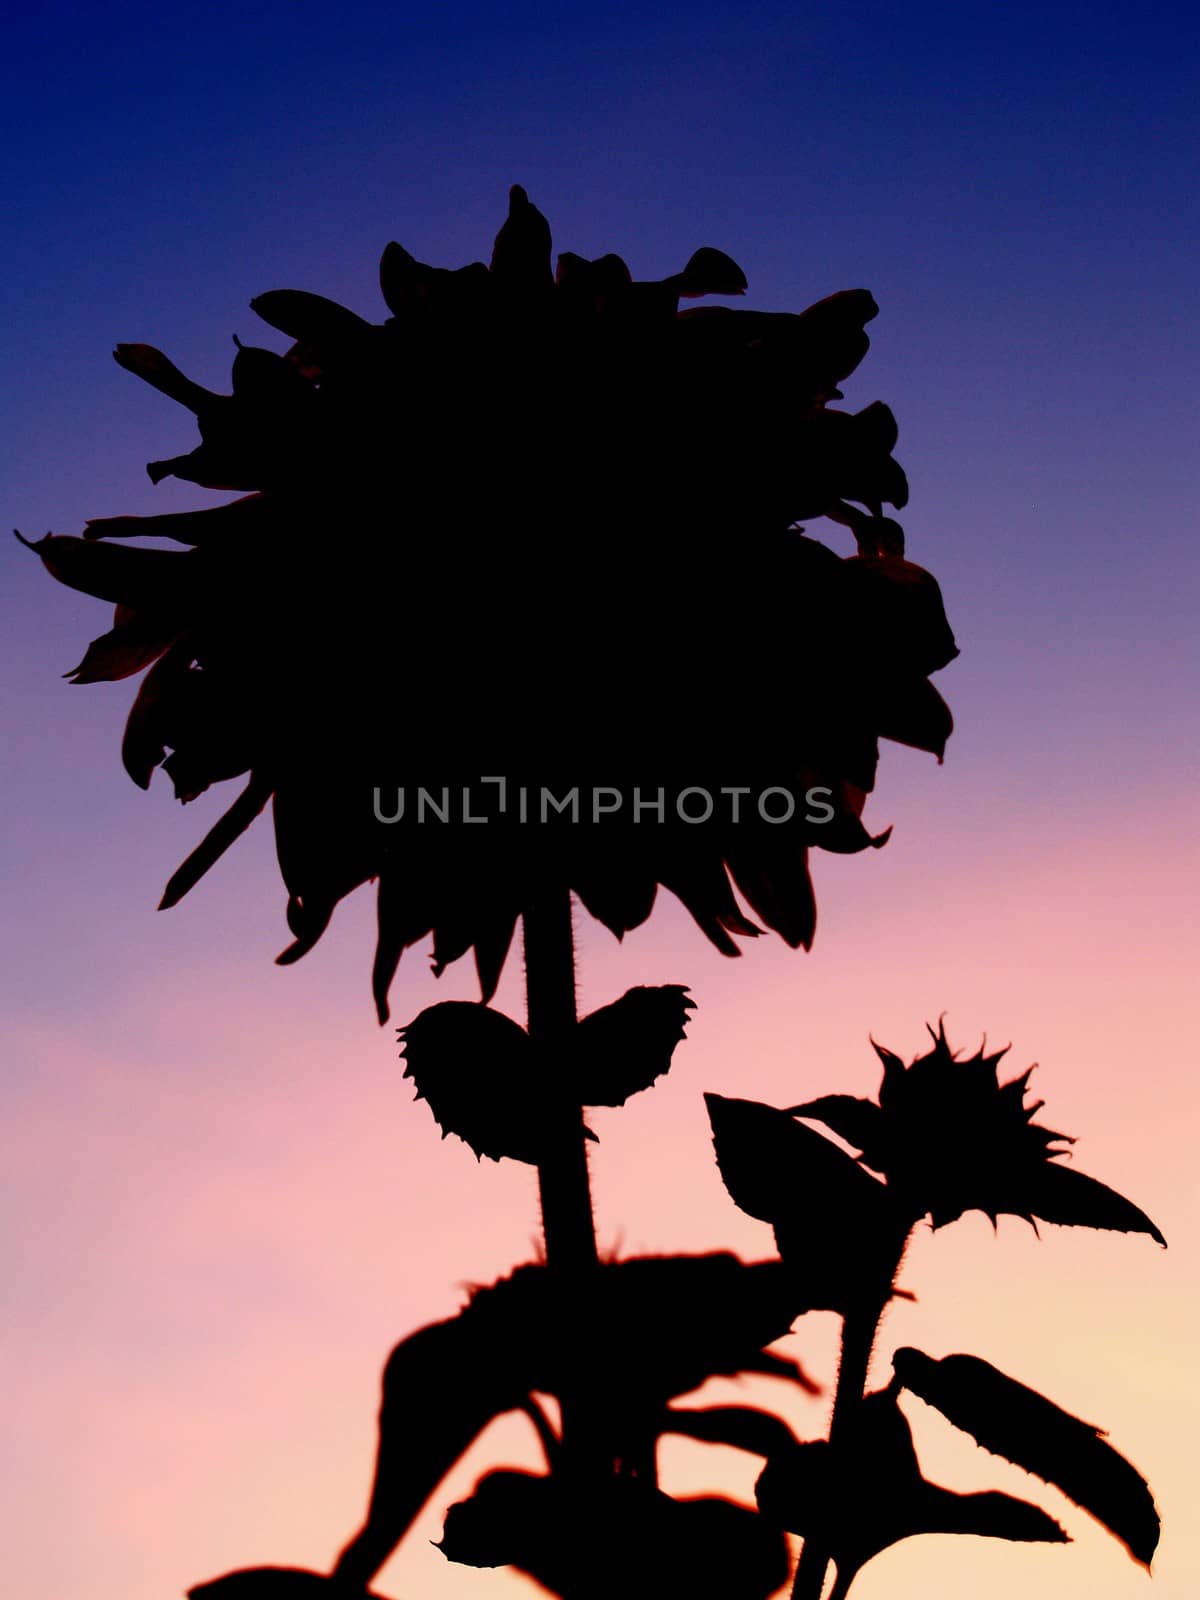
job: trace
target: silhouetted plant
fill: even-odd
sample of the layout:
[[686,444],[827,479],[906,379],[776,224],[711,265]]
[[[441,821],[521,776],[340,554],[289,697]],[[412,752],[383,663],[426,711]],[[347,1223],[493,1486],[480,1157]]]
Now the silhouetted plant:
[[[680,298],[744,292],[742,269],[709,247],[664,281],[636,283],[619,257],[552,259],[549,225],[518,186],[488,265],[434,269],[389,244],[379,274],[390,317],[381,327],[314,293],[274,290],[251,305],[293,343],[283,354],[238,345],[231,396],[211,394],[148,345],[118,345],[118,362],[197,414],[202,444],[148,471],[249,495],[209,511],[89,522],[82,539],[49,535],[32,546],[56,579],[117,605],[113,628],[89,646],[73,682],[143,677],[124,733],[123,763],[142,788],[162,765],[182,802],[239,775],[246,787],[166,885],[164,908],[184,897],[271,801],[294,963],[317,943],[342,897],[377,880],[379,930],[371,984],[381,1022],[402,952],[432,934],[435,972],[473,951],[483,1000],[433,1005],[400,1031],[406,1072],[442,1127],[483,1156],[537,1167],[546,1258],[473,1295],[461,1313],[406,1337],[386,1364],[374,1485],[364,1522],[328,1574],[251,1568],[191,1591],[207,1600],[311,1600],[327,1592],[361,1597],[446,1474],[494,1416],[521,1411],[541,1444],[546,1472],[494,1471],[446,1515],[443,1554],[468,1566],[512,1565],[569,1600],[689,1593],[763,1600],[787,1580],[787,1531],[805,1537],[795,1593],[817,1600],[831,1559],[840,1596],[871,1555],[922,1530],[1061,1542],[1067,1535],[1039,1509],[1001,1494],[958,1495],[923,1479],[896,1395],[906,1386],[998,1452],[1054,1481],[1148,1562],[1158,1526],[1143,1480],[1089,1428],[976,1358],[900,1352],[887,1390],[865,1394],[870,1352],[910,1231],[923,1215],[940,1227],[971,1208],[1162,1236],[1142,1213],[1105,1187],[1056,1164],[1062,1137],[1033,1123],[1023,1078],[999,1085],[994,1055],[956,1061],[939,1030],[932,1053],[907,1067],[886,1051],[879,1103],[834,1094],[787,1110],[709,1096],[719,1165],[736,1204],[774,1226],[779,1259],[746,1264],[727,1254],[599,1260],[592,1217],[584,1108],[622,1105],[667,1073],[693,1007],[684,986],[639,987],[580,1020],[575,1001],[571,895],[619,938],[647,918],[661,884],[726,955],[765,927],[806,948],[816,926],[808,850],[854,852],[885,843],[861,821],[883,736],[942,756],[952,718],[928,677],[957,654],[935,580],[905,559],[903,531],[882,509],[907,502],[891,412],[878,402],[853,415],[830,406],[866,351],[875,302],[861,289],[831,296],[798,315],[678,307]],[[809,1375],[767,1348],[812,1308],[844,1317],[843,1353],[829,1439],[800,1443],[782,1419],[756,1407],[676,1405],[711,1376],[758,1371],[814,1391]],[[658,1487],[657,1443],[667,1433],[733,1446],[764,1458],[756,1510],[712,1497],[678,1501]],[[528,1027],[489,1007],[519,919],[524,936]],[[843,558],[797,526],[822,515],[851,530],[857,553]],[[111,543],[141,534],[178,541],[186,553]],[[821,1121],[861,1152],[857,1160],[798,1118]]]
[[[1036,1508],[1001,1494],[959,1496],[923,1480],[896,1396],[906,1387],[993,1451],[1052,1482],[1123,1540],[1135,1558],[1148,1566],[1158,1540],[1158,1518],[1145,1481],[1095,1430],[976,1357],[956,1354],[938,1363],[914,1349],[896,1352],[893,1382],[881,1393],[863,1395],[879,1320],[894,1290],[910,1232],[925,1215],[935,1230],[978,1208],[994,1221],[1001,1211],[1060,1224],[1163,1236],[1145,1213],[1104,1184],[1057,1163],[1070,1139],[1032,1121],[1043,1102],[1025,1104],[1031,1069],[1002,1085],[996,1069],[1006,1050],[959,1060],[939,1024],[931,1051],[908,1065],[876,1044],[885,1072],[877,1101],[833,1094],[786,1109],[707,1095],[718,1163],[729,1194],[742,1210],[772,1225],[781,1258],[819,1304],[843,1316],[842,1353],[829,1440],[771,1451],[758,1486],[759,1510],[805,1538],[793,1592],[797,1600],[820,1600],[828,1559],[837,1565],[834,1595],[845,1594],[862,1564],[892,1543],[920,1532],[969,1532],[1016,1540],[1064,1542],[1066,1533]],[[797,1118],[820,1121],[861,1151],[857,1160]]]

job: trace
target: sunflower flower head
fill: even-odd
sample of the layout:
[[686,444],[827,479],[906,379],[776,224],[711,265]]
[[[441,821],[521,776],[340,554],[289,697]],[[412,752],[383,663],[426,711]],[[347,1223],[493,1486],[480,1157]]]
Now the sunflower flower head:
[[1025,1100],[1033,1067],[1001,1084],[997,1070],[1009,1047],[988,1053],[984,1044],[970,1057],[951,1049],[940,1021],[929,1052],[906,1065],[896,1054],[875,1044],[884,1072],[879,1092],[881,1142],[863,1153],[864,1162],[887,1175],[889,1184],[910,1197],[920,1214],[929,1214],[935,1228],[954,1220],[969,1209],[980,1209],[994,1220],[1014,1192],[1045,1163],[1065,1154],[1074,1140],[1033,1120],[1045,1102]]
[[[861,821],[883,737],[943,755],[952,718],[928,677],[957,654],[935,579],[906,558],[903,529],[883,511],[908,501],[892,412],[877,400],[854,412],[833,404],[865,353],[876,302],[861,288],[830,295],[798,315],[690,305],[704,295],[741,296],[747,279],[726,253],[704,246],[668,278],[637,282],[620,256],[553,255],[549,223],[518,185],[489,259],[451,270],[424,264],[396,242],[383,250],[379,281],[388,316],[378,323],[308,290],[270,289],[250,305],[286,342],[281,351],[238,344],[228,395],[205,389],[147,344],[117,345],[119,364],[195,414],[200,444],[147,470],[242,497],[182,515],[92,520],[81,537],[49,535],[33,546],[55,579],[117,606],[113,627],[92,643],[71,676],[77,684],[141,676],[121,755],[141,788],[161,766],[184,803],[237,776],[245,788],[168,883],[163,905],[175,905],[270,803],[293,941],[279,959],[291,963],[315,946],[342,897],[369,881],[379,885],[379,937],[372,982],[381,1019],[401,952],[432,934],[436,970],[473,950],[485,997],[493,993],[516,922],[534,894],[569,889],[618,937],[645,920],[660,886],[679,897],[709,939],[728,955],[765,927],[806,948],[816,926],[809,850],[859,851],[884,842]],[[808,535],[798,524],[825,516],[854,547],[844,554]],[[146,534],[178,548],[129,546]]]
[[907,1064],[895,1053],[871,1041],[884,1069],[877,1100],[833,1094],[790,1108],[792,1115],[822,1122],[858,1150],[861,1164],[882,1175],[903,1214],[914,1221],[927,1215],[936,1230],[972,1210],[982,1211],[995,1224],[1001,1213],[1066,1225],[1145,1232],[1165,1244],[1161,1233],[1145,1214],[1111,1189],[1062,1162],[1075,1140],[1034,1120],[1045,1102],[1026,1099],[1033,1067],[1002,1083],[997,1070],[1009,1047],[989,1053],[985,1043],[969,1058],[950,1048],[943,1024],[929,1028],[933,1048]]

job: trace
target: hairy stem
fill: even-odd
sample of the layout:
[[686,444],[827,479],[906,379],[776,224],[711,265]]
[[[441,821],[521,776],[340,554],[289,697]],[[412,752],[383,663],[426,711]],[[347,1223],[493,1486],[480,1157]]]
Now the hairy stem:
[[[553,1146],[538,1166],[539,1191],[547,1265],[569,1307],[575,1302],[582,1308],[598,1265],[582,1108],[566,1100]],[[563,1072],[568,1071],[572,1032],[576,1024],[575,961],[569,890],[546,892],[526,909],[523,920],[528,1033],[553,1059],[561,1058]],[[588,1404],[586,1372],[581,1374],[578,1386],[562,1397],[562,1468],[568,1472],[587,1473],[605,1470],[593,1408]]]
[[[843,1320],[841,1355],[829,1439],[831,1450],[845,1443],[847,1434],[851,1432],[865,1393],[871,1357],[883,1312],[889,1301],[907,1242],[907,1229],[898,1240],[889,1288],[882,1296],[866,1298],[848,1310]],[[792,1600],[821,1600],[831,1553],[817,1534],[805,1538],[792,1589]],[[828,1600],[845,1600],[852,1578],[838,1573]]]

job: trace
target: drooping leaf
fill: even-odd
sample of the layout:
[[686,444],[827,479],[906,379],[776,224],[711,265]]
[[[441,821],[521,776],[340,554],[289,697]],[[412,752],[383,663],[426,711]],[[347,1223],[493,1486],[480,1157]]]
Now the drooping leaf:
[[674,1049],[684,1037],[688,1014],[695,1007],[684,985],[665,985],[656,987],[640,986],[628,990],[620,999],[582,1018],[574,1035],[576,1085],[583,1105],[620,1106],[632,1095],[649,1087],[669,1070]]
[[885,1186],[831,1141],[795,1120],[788,1112],[756,1102],[706,1095],[719,1169],[728,1192],[742,1210],[772,1224],[780,1254],[796,1274],[798,1286],[810,1307],[842,1311],[865,1299],[886,1300],[907,1227]]
[[958,1493],[930,1484],[919,1501],[924,1532],[971,1534],[1021,1542],[1069,1543],[1069,1537],[1059,1524],[1037,1505],[998,1491]]
[[444,1134],[454,1133],[477,1153],[495,1160],[507,1157],[536,1164],[541,1158],[557,1101],[556,1081],[544,1072],[540,1054],[518,1023],[484,1005],[470,1002],[445,1002],[426,1009],[400,1033],[406,1076],[414,1081],[418,1097],[426,1100]]
[[1028,1178],[1021,1192],[1029,1212],[1038,1219],[1060,1225],[1089,1227],[1094,1229],[1146,1233],[1165,1247],[1165,1237],[1147,1215],[1113,1189],[1075,1169],[1056,1163],[1048,1163]]
[[919,1470],[908,1424],[889,1390],[867,1396],[850,1428],[836,1446],[826,1441],[791,1445],[772,1452],[755,1488],[762,1514],[802,1538],[816,1538],[834,1560],[844,1585],[874,1556],[903,1539],[926,1533],[969,1533],[1022,1541],[1063,1543],[1067,1537],[1059,1525],[1036,1506],[1000,1493],[959,1494],[927,1481]]
[[468,1309],[458,1316],[426,1327],[409,1336],[391,1353],[384,1372],[376,1468],[365,1524],[339,1555],[334,1575],[344,1583],[364,1585],[381,1569],[443,1477],[486,1426],[499,1414],[522,1407],[528,1392],[528,1374],[512,1339],[498,1347],[487,1338],[487,1326]]
[[660,1600],[664,1594],[713,1594],[725,1600],[764,1600],[785,1580],[788,1566],[787,1546],[780,1531],[754,1512],[719,1498],[674,1499],[636,1478],[608,1478],[577,1486],[569,1479],[502,1470],[483,1477],[471,1498],[449,1508],[440,1549],[449,1560],[476,1567],[516,1566],[556,1594],[579,1600],[611,1600],[615,1594],[633,1600]]
[[1159,1540],[1159,1518],[1147,1483],[1127,1459],[1106,1442],[1101,1430],[1061,1409],[1056,1404],[977,1357],[957,1353],[937,1361],[914,1348],[897,1350],[893,1363],[898,1381],[990,1451],[1002,1456],[1057,1487],[1095,1517],[1126,1545],[1134,1559],[1148,1567]]
[[649,1257],[602,1264],[589,1283],[561,1282],[542,1265],[526,1265],[495,1285],[476,1291],[459,1316],[423,1329],[398,1345],[385,1368],[375,1483],[364,1525],[342,1554],[335,1571],[346,1580],[366,1584],[381,1568],[444,1474],[493,1416],[524,1407],[530,1391],[561,1396],[585,1372],[617,1455],[646,1434],[672,1397],[694,1390],[710,1376],[760,1370],[816,1388],[795,1365],[765,1353],[764,1347],[787,1333],[794,1318],[794,1295],[780,1262],[744,1263],[728,1252],[701,1256]]

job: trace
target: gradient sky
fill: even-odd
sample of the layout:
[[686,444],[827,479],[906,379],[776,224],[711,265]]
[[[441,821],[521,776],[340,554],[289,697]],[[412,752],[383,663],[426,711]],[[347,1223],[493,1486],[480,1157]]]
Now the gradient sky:
[[[219,496],[145,479],[143,462],[191,448],[190,419],[110,361],[117,339],[158,343],[196,379],[224,388],[233,334],[279,347],[246,303],[268,287],[310,287],[380,318],[375,265],[388,238],[447,266],[487,255],[511,182],[525,183],[565,250],[623,253],[640,277],[675,271],[701,243],[728,250],[750,276],[749,306],[795,310],[840,287],[869,286],[882,308],[847,403],[887,399],[900,421],[910,555],[938,573],[964,654],[939,680],[959,720],[946,763],[889,747],[868,820],[897,830],[878,856],[816,859],[820,928],[810,957],[764,940],[737,963],[712,953],[669,897],[623,946],[581,925],[582,1001],[592,1008],[635,982],[690,982],[700,1006],[669,1081],[596,1122],[595,1187],[605,1248],[770,1251],[769,1231],[734,1210],[715,1175],[700,1095],[705,1088],[787,1104],[823,1091],[875,1092],[869,1033],[910,1056],[941,1011],[955,1043],[1013,1040],[1013,1071],[1036,1059],[1049,1122],[1079,1136],[1075,1160],[1150,1211],[1172,1248],[1138,1238],[967,1219],[918,1241],[881,1345],[974,1351],[1098,1424],[1151,1478],[1167,1523],[1153,1586],[1091,1519],[910,1404],[925,1469],[958,1488],[1001,1487],[1041,1500],[1077,1538],[1067,1550],[927,1537],[882,1555],[858,1581],[855,1600],[916,1600],[931,1593],[1185,1600],[1200,1587],[1194,1354],[1200,1245],[1195,1146],[1200,1100],[1189,998],[1196,968],[1196,608],[1195,21],[1182,6],[694,5],[679,10],[371,6],[49,6],[8,23],[0,99],[7,307],[0,460],[8,526],[77,533],[85,517],[207,504]],[[158,1600],[234,1565],[326,1565],[359,1517],[370,1471],[378,1372],[391,1343],[530,1253],[537,1212],[526,1169],[477,1163],[415,1104],[368,1000],[371,897],[360,892],[299,969],[270,965],[286,937],[268,827],[260,824],[180,910],[154,914],[163,881],[224,803],[212,794],[187,809],[128,784],[116,754],[130,686],[70,688],[60,678],[107,622],[103,605],[54,586],[16,542],[3,548],[3,886],[0,1339],[5,1416],[0,1505],[5,1591],[14,1600]],[[377,1585],[390,1595],[512,1597],[533,1591],[518,1577],[448,1568],[429,1515]],[[672,1485],[749,1487],[750,1459],[680,1443],[665,1458]],[[465,967],[435,983],[417,951],[392,992],[397,1022],[438,999],[475,997]],[[458,1498],[486,1464],[533,1460],[522,1425],[492,1429],[441,1498]],[[808,1317],[789,1346],[831,1378],[834,1319]],[[800,1432],[824,1425],[819,1403],[792,1408]],[[520,1011],[515,973],[500,1002]]]

